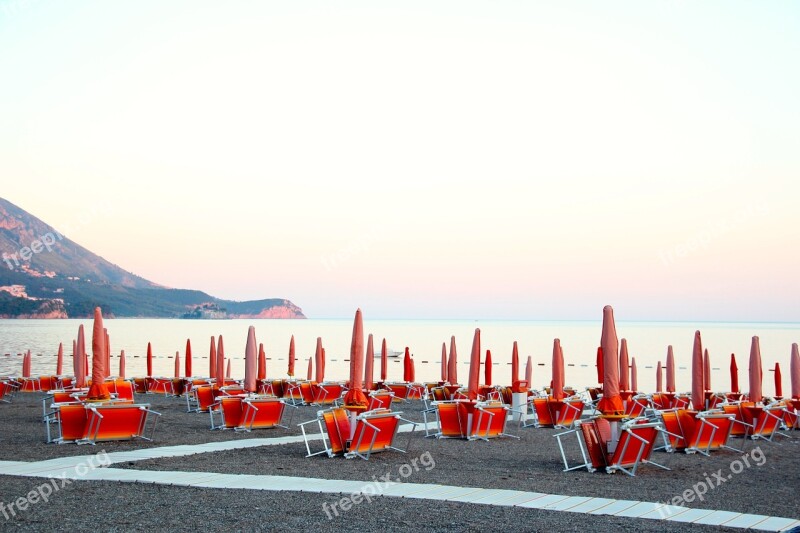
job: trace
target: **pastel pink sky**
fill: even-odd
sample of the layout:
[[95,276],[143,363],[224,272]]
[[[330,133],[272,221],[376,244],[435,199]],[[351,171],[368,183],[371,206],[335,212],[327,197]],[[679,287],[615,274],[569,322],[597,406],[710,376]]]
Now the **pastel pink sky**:
[[312,317],[347,317],[359,306],[372,317],[525,318],[597,318],[598,310],[611,303],[625,319],[748,320],[800,321],[800,215],[798,211],[800,164],[800,72],[798,68],[800,7],[794,3],[701,2],[623,3],[410,2],[391,7],[356,1],[339,8],[322,2],[288,3],[242,2],[233,7],[209,1],[113,3],[7,2],[0,11],[0,117],[0,174],[3,178],[2,196],[65,232],[72,239],[130,271],[168,286],[201,289],[225,299],[290,298]]

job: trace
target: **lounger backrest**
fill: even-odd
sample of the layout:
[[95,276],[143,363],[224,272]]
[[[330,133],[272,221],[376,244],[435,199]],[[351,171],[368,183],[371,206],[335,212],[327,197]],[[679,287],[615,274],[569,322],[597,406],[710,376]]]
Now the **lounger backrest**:
[[764,437],[768,437],[774,433],[777,430],[782,419],[781,407],[765,407],[758,417],[755,423],[754,435]]
[[370,411],[381,408],[390,408],[393,396],[391,392],[383,390],[385,391],[376,391],[370,394],[369,398],[370,402],[368,406],[368,411]]
[[78,403],[66,403],[64,404],[55,406],[57,413],[60,429],[60,437],[65,441],[75,441],[85,438],[88,430],[88,416],[86,407],[82,404]]
[[648,460],[652,452],[653,445],[656,439],[656,424],[634,424],[622,432],[618,443],[609,465],[627,468],[633,467],[639,462]]
[[667,439],[668,439],[670,448],[677,450],[685,449],[687,445],[686,438],[684,437],[682,428],[680,424],[677,410],[669,410],[667,411],[661,411],[660,414],[664,428],[667,433],[665,434]]
[[440,434],[444,437],[454,437],[461,438],[465,436],[463,425],[461,421],[461,416],[459,410],[458,402],[444,402],[436,404],[440,426]]
[[393,392],[395,396],[394,400],[399,401],[405,399],[407,399],[409,391],[409,384],[405,383],[390,383],[386,385]]
[[341,397],[343,388],[341,384],[337,383],[322,383],[317,386],[318,388],[315,398],[315,403],[326,405],[334,403],[336,401]]
[[550,408],[550,402],[548,398],[544,397],[542,398],[534,398],[533,401],[534,408],[538,419],[538,425],[552,427],[555,423]]
[[696,435],[696,428],[697,422],[695,418],[696,413],[685,409],[677,410],[678,419],[681,429],[681,434],[684,438],[684,446],[690,445],[692,437]]
[[702,420],[706,422],[698,424],[699,444],[694,445],[700,448],[711,450],[716,450],[720,449],[726,445],[733,425],[733,417],[720,412],[719,414],[705,415]]
[[508,408],[501,403],[497,402],[479,407],[473,418],[475,425],[473,435],[484,438],[492,438],[497,437],[503,434],[506,428]]
[[607,467],[606,454],[606,447],[605,442],[601,435],[597,425],[595,421],[587,421],[580,424],[580,429],[582,433],[589,457],[593,468],[597,469]]
[[220,396],[219,398],[225,428],[234,428],[240,426],[242,422],[242,415],[243,411],[242,406],[242,397],[238,396]]
[[350,451],[361,453],[372,453],[384,450],[392,445],[398,428],[399,416],[388,411],[381,410],[377,412],[371,412],[365,413],[359,417]]
[[346,411],[342,408],[333,408],[321,413],[331,445],[331,450],[332,454],[340,454],[346,452],[346,442],[349,438],[350,433],[349,422]]
[[93,416],[101,415],[102,419],[90,421],[91,428],[93,432],[87,436],[91,441],[129,440],[142,434],[147,414],[147,404],[127,404],[123,405],[113,404],[90,407]]
[[250,428],[270,428],[280,424],[285,407],[284,402],[277,398],[272,397],[266,398],[254,398],[242,400],[242,419],[250,422]]
[[584,403],[580,400],[570,400],[563,403],[564,404],[559,407],[558,424],[567,427],[571,427],[576,420],[579,419],[583,411]]

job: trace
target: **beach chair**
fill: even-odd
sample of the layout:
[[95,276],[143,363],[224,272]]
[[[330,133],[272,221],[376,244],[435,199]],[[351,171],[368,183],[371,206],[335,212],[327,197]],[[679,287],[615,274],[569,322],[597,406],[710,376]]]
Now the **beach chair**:
[[[46,436],[46,442],[62,444],[69,442],[77,442],[86,438],[88,429],[88,414],[86,409],[82,402],[73,401],[73,402],[58,403],[52,404],[51,409],[45,420]],[[58,432],[56,437],[51,434],[51,424],[58,424]]]
[[41,392],[41,386],[39,376],[35,377],[25,377],[19,378],[20,387],[19,390],[21,392]]
[[15,381],[11,380],[2,380],[0,383],[0,401],[7,403],[12,403],[14,394],[19,390],[19,383]]
[[668,452],[685,451],[690,445],[691,440],[696,434],[695,432],[697,423],[695,418],[696,412],[683,409],[672,409],[658,412],[663,428],[662,434],[664,439],[664,446],[657,449],[664,449]]
[[301,390],[301,385],[305,382],[298,380],[292,381],[286,381],[284,388],[284,393],[283,397],[292,405],[296,406],[304,403],[303,396]]
[[[604,469],[608,474],[620,471],[634,477],[640,464],[651,464],[663,469],[670,470],[666,467],[650,460],[661,425],[656,422],[649,422],[645,419],[632,420],[623,424],[618,442],[613,453],[608,454],[608,446],[611,439],[611,426],[607,419],[599,418],[579,421],[576,428],[556,435],[565,467],[564,472],[584,468],[591,472]],[[568,435],[575,435],[581,455],[581,461],[570,466],[562,439]]]
[[291,423],[291,414],[288,422],[283,423],[283,418],[287,404],[281,399],[271,396],[263,396],[259,397],[247,397],[242,400],[242,422],[240,426],[235,429],[239,431],[250,431],[254,429],[261,429],[279,427],[287,429]]
[[[350,439],[351,429],[349,414],[347,410],[342,407],[334,407],[326,410],[318,411],[317,418],[309,421],[298,424],[302,432],[307,451],[306,457],[310,457],[324,453],[331,457],[344,454],[347,450],[347,444]],[[323,445],[322,450],[312,452],[305,426],[313,423],[317,424]]]
[[107,390],[118,399],[129,400],[134,401],[134,386],[129,380],[118,379],[106,381]]
[[510,410],[508,406],[498,401],[492,401],[476,404],[476,410],[477,418],[474,414],[473,425],[470,432],[469,439],[478,439],[487,441],[492,438],[505,437],[518,438],[520,437],[506,433],[508,414]]
[[220,394],[218,389],[212,385],[202,385],[193,388],[192,393],[187,399],[187,410],[190,412],[208,412],[216,403],[216,398]]
[[785,429],[789,430],[794,429],[800,429],[800,425],[798,423],[799,417],[792,400],[786,400],[784,403],[782,416]]
[[705,411],[697,414],[694,429],[694,434],[687,440],[686,453],[693,453],[698,452],[708,457],[713,450],[728,449],[736,451],[741,451],[727,445],[734,422],[734,416],[725,413],[721,411]]
[[529,401],[532,403],[535,415],[531,423],[524,423],[525,428],[533,425],[536,427],[565,428],[570,429],[580,417],[583,411],[584,402],[579,398],[570,398],[563,400],[555,400],[550,397],[532,397]]
[[777,402],[763,407],[755,418],[753,431],[750,437],[753,440],[762,439],[773,443],[775,435],[789,436],[780,431],[783,420],[783,407],[782,402]]
[[[463,404],[472,402],[460,400],[449,400],[441,402],[433,402],[430,408],[422,412],[425,425],[426,437],[447,438],[466,438],[468,433],[467,429],[468,413],[467,408]],[[432,430],[427,417],[431,414],[435,414],[436,423]]]
[[744,407],[748,405],[752,407],[756,404],[748,402],[736,402],[738,403],[722,404],[720,407],[724,413],[733,416],[733,421],[730,435],[734,437],[740,437],[747,438],[753,431],[754,427],[752,415],[748,410],[746,414]]
[[[372,411],[368,411],[357,416],[352,440],[347,452],[343,455],[347,458],[360,458],[368,461],[371,454],[387,450],[393,450],[405,453],[410,443],[411,435],[416,428],[417,424],[400,417],[401,412],[393,412],[387,409],[379,409]],[[397,447],[394,444],[401,421],[412,424],[405,450]]]
[[147,393],[156,394],[175,395],[174,383],[172,378],[160,377],[152,377],[146,379]]
[[646,395],[642,394],[638,394],[631,397],[628,401],[625,411],[625,415],[629,418],[637,418],[645,416],[645,412],[650,406],[650,398]]
[[378,409],[390,409],[394,395],[390,390],[375,390],[370,392],[369,396],[369,404],[367,410],[372,411]]
[[384,388],[390,390],[394,394],[393,401],[398,402],[403,401],[409,399],[409,395],[411,388],[412,384],[405,382],[388,382],[383,384]]
[[313,398],[312,405],[318,405],[322,406],[327,405],[338,405],[338,400],[342,397],[344,388],[342,384],[337,382],[325,382],[318,384],[311,385]]
[[[149,404],[129,404],[106,403],[102,404],[87,404],[83,405],[88,417],[86,436],[75,441],[79,444],[96,444],[97,442],[108,441],[131,440],[139,438],[149,441],[153,441],[153,436],[160,413],[151,410]],[[148,421],[151,415],[155,416],[151,425],[148,433]]]

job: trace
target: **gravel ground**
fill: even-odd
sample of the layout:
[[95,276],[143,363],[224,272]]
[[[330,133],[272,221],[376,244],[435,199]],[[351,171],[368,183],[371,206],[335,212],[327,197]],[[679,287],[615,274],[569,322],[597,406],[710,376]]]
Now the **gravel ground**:
[[[749,467],[744,466],[739,452],[720,451],[708,458],[697,455],[654,453],[653,460],[670,467],[670,472],[644,464],[636,477],[579,471],[564,473],[553,430],[510,427],[510,431],[521,439],[498,439],[491,442],[426,439],[421,431],[412,434],[408,454],[389,452],[373,455],[370,460],[318,457],[306,458],[304,444],[287,444],[114,465],[119,468],[278,475],[371,481],[386,474],[399,481],[546,492],[558,494],[652,501],[667,501],[720,472],[726,481],[708,490],[702,499],[686,504],[693,507],[800,518],[800,501],[796,496],[800,481],[800,431],[775,443],[747,443]],[[6,521],[0,514],[3,524],[33,529],[84,529],[101,516],[104,530],[187,529],[202,526],[240,530],[281,530],[328,522],[321,504],[336,501],[334,495],[169,487],[137,483],[74,482],[50,500]],[[153,442],[117,442],[88,446],[45,444],[41,412],[41,394],[17,394],[13,404],[0,404],[0,460],[36,461],[57,457],[214,441],[298,435],[297,422],[313,419],[318,408],[305,406],[294,412],[291,429],[260,430],[249,433],[209,430],[208,415],[185,412],[185,402],[156,395],[138,396],[162,414]],[[598,522],[622,530],[666,530],[667,523],[510,508],[379,497],[369,505],[359,505],[334,521],[338,529],[402,529],[451,530],[506,529],[510,527],[528,530],[597,528]],[[11,501],[42,483],[39,479],[1,476],[0,501]],[[422,402],[397,404],[407,418],[421,422]],[[734,475],[730,466],[738,461],[743,472]],[[116,505],[122,486],[126,505]],[[71,516],[68,510],[81,506],[81,516]]]

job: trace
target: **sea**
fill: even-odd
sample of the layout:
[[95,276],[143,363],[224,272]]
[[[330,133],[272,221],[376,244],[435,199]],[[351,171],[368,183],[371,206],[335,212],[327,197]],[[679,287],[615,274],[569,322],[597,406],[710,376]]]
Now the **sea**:
[[[326,380],[343,380],[349,377],[349,356],[353,325],[353,319],[237,320],[125,319],[105,319],[104,324],[109,333],[112,357],[112,375],[117,373],[120,350],[126,351],[126,377],[144,376],[146,372],[146,351],[148,342],[153,343],[154,375],[175,376],[175,352],[180,354],[181,375],[183,375],[186,341],[190,339],[192,350],[192,374],[207,377],[211,337],[222,335],[226,358],[232,360],[232,377],[243,377],[245,345],[249,326],[254,326],[258,343],[263,343],[267,356],[267,375],[273,378],[286,377],[290,338],[294,335],[296,346],[296,375],[305,377],[309,357],[313,356],[317,338],[321,338],[326,351]],[[553,340],[560,339],[565,361],[565,384],[579,388],[597,385],[596,353],[601,337],[601,321],[443,320],[371,320],[364,316],[364,335],[373,334],[375,351],[379,353],[382,340],[386,339],[389,351],[401,352],[407,347],[415,360],[416,381],[436,381],[440,377],[442,345],[449,347],[452,335],[456,339],[459,379],[465,383],[475,328],[480,328],[482,358],[491,349],[493,384],[510,384],[512,344],[518,342],[522,375],[529,355],[533,360],[533,388],[541,388],[550,384]],[[747,389],[747,370],[752,337],[759,336],[763,367],[763,387],[765,395],[774,393],[774,365],[781,363],[784,391],[789,388],[789,363],[792,343],[800,341],[800,323],[658,322],[616,322],[618,337],[627,339],[630,356],[636,359],[639,390],[655,390],[657,362],[665,363],[668,344],[673,346],[676,363],[676,385],[679,392],[691,389],[691,358],[695,330],[700,330],[704,348],[708,349],[712,368],[712,389],[730,390],[730,354],[736,354],[742,388]],[[64,345],[64,373],[72,374],[72,341],[77,338],[79,324],[85,327],[87,351],[91,351],[92,319],[39,320],[0,320],[0,375],[20,375],[22,365],[22,353],[32,351],[32,375],[55,374],[58,344]],[[389,360],[388,379],[400,381],[403,377],[402,357]],[[379,370],[379,358],[375,365],[375,376]]]

